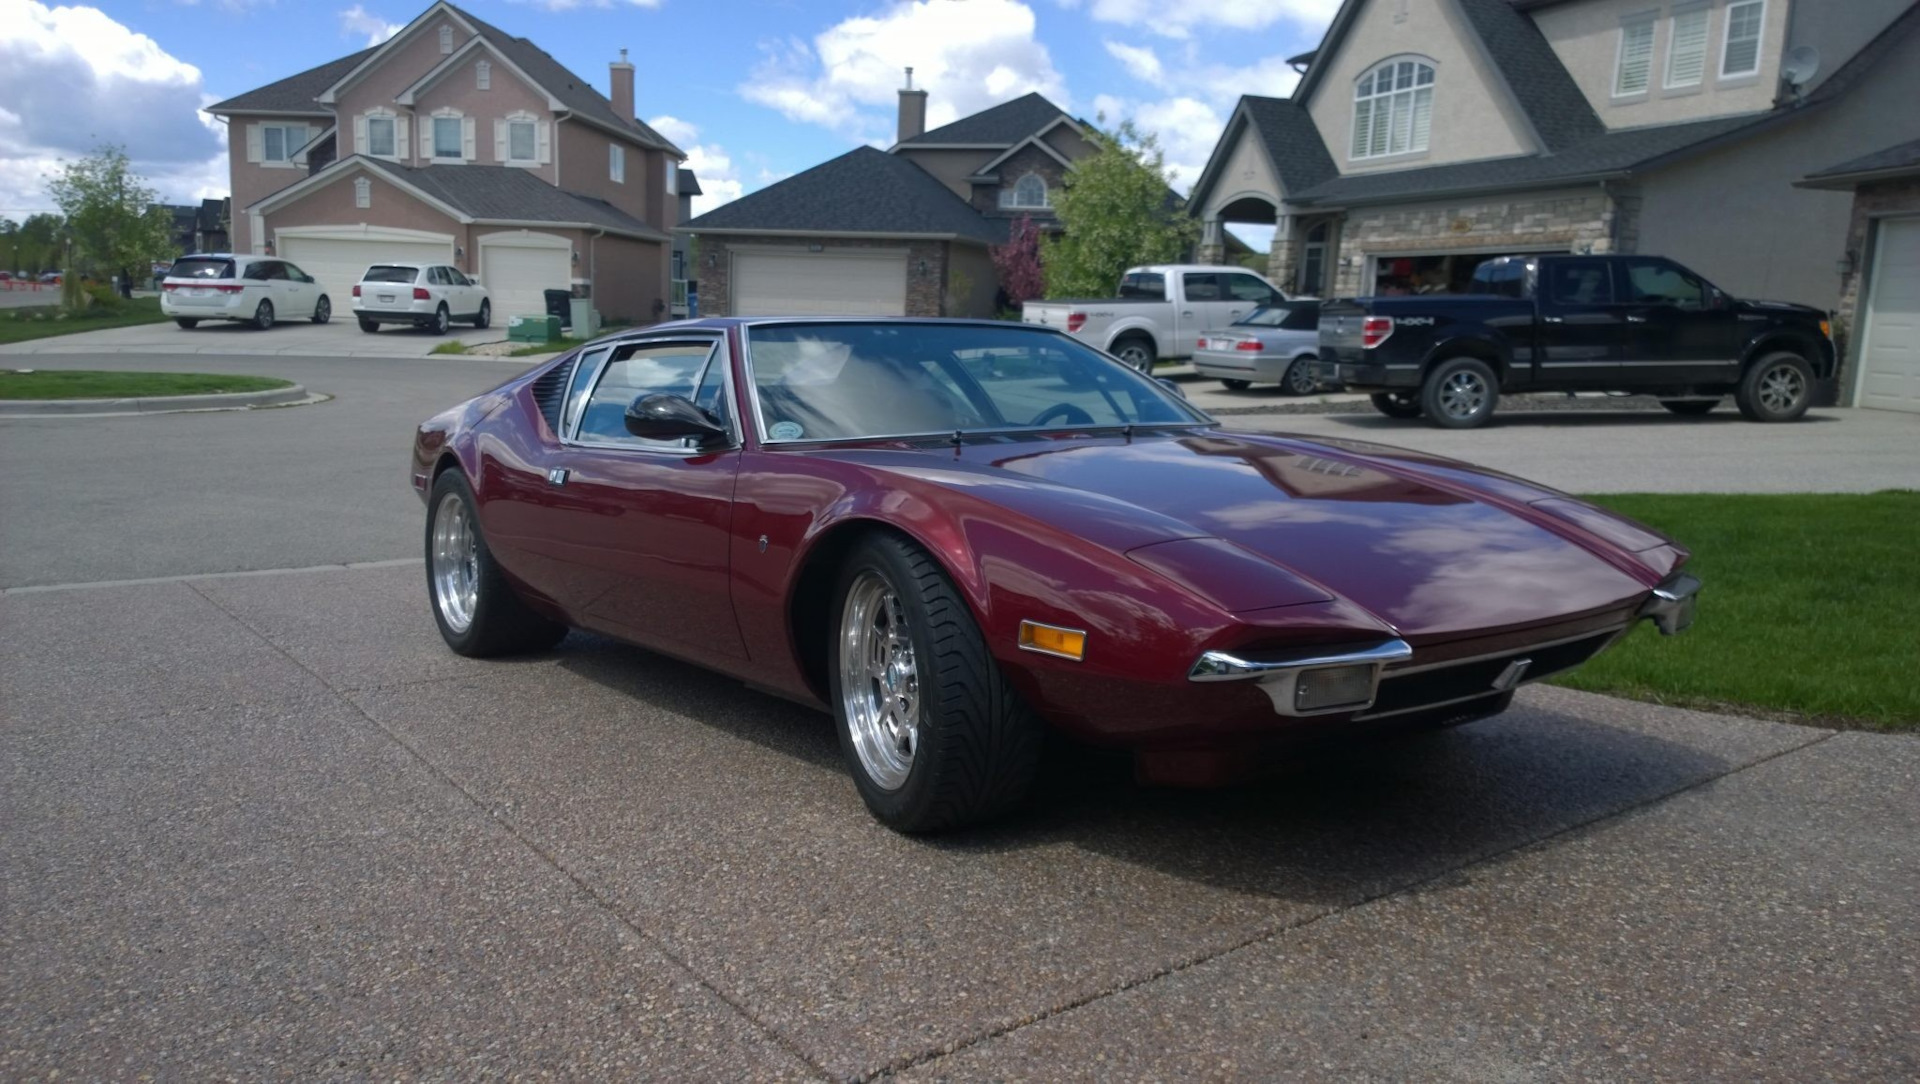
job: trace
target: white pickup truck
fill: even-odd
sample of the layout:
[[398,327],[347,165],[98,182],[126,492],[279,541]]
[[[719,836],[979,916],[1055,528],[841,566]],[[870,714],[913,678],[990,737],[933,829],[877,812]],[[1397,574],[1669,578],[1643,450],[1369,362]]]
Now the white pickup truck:
[[1023,322],[1061,328],[1082,341],[1110,353],[1145,373],[1157,360],[1191,357],[1208,331],[1223,330],[1256,309],[1286,300],[1286,295],[1264,277],[1240,267],[1203,265],[1155,265],[1131,268],[1123,275],[1116,298],[1028,301],[1022,307]]

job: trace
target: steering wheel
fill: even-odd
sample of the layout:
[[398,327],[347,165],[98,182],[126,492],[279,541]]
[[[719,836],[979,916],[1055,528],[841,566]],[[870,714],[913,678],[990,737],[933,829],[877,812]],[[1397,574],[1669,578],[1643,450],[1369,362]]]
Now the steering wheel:
[[1061,402],[1050,406],[1034,417],[1029,424],[1035,426],[1047,425],[1058,414],[1060,421],[1071,424],[1090,425],[1094,423],[1094,418],[1084,409],[1072,403]]

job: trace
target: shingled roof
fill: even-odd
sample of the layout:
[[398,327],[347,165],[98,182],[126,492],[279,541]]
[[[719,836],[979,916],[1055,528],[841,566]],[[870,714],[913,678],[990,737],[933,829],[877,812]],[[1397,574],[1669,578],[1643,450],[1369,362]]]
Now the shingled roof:
[[1011,146],[1068,114],[1037,91],[973,114],[901,142],[899,146],[913,146],[933,144],[991,146]]
[[1803,187],[1826,188],[1850,188],[1863,181],[1920,174],[1920,138],[1890,147],[1837,164],[1809,175],[1797,184]]
[[682,228],[693,233],[748,233],[779,232],[947,236],[998,244],[1006,240],[1006,222],[987,219],[930,174],[909,160],[868,147],[861,147],[689,220]]
[[375,51],[375,47],[351,54],[233,97],[207,107],[207,112],[222,115],[237,113],[295,113],[331,117],[334,111],[318,101],[317,97]]

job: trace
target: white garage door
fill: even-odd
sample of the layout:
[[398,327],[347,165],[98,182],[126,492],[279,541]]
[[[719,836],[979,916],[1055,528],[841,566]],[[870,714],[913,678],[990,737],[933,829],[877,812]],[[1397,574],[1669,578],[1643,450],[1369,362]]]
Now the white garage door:
[[1860,358],[1861,373],[1856,401],[1862,406],[1920,413],[1920,219],[1883,220],[1879,225]]
[[863,253],[856,254],[822,253],[736,253],[732,262],[732,310],[735,315],[754,316],[820,315],[884,316],[905,314],[906,253]]
[[481,254],[479,276],[501,323],[513,316],[537,316],[546,313],[544,291],[548,289],[570,289],[571,243],[562,238],[548,238],[541,235],[515,235],[504,239],[483,238],[478,242]]
[[375,234],[351,239],[312,237],[279,237],[277,253],[315,278],[330,297],[335,311],[344,314],[351,306],[351,287],[359,282],[366,269],[373,264],[391,262],[452,264],[453,246],[451,241],[422,241],[414,237],[386,239]]

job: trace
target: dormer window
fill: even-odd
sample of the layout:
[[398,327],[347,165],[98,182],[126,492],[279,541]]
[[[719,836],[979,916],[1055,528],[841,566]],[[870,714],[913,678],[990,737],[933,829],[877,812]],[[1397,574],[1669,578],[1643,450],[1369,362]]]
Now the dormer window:
[[1048,188],[1044,179],[1035,173],[1028,173],[1018,179],[1011,188],[1002,188],[999,200],[1001,208],[1018,209],[1042,209],[1050,207]]
[[476,65],[475,71],[476,81],[476,90],[490,90],[490,80],[491,66],[489,61],[481,60]]
[[547,122],[526,111],[516,111],[494,121],[495,161],[514,166],[530,167],[547,163],[550,153],[550,139]]
[[452,54],[453,49],[453,29],[449,26],[443,25],[439,30],[440,51],[442,55]]
[[424,119],[422,123],[420,155],[436,163],[459,163],[474,160],[474,119],[450,107],[436,110],[432,117]]
[[1426,151],[1429,143],[1435,70],[1431,64],[1415,58],[1386,61],[1364,74],[1356,85],[1354,118],[1350,155],[1354,160]]

